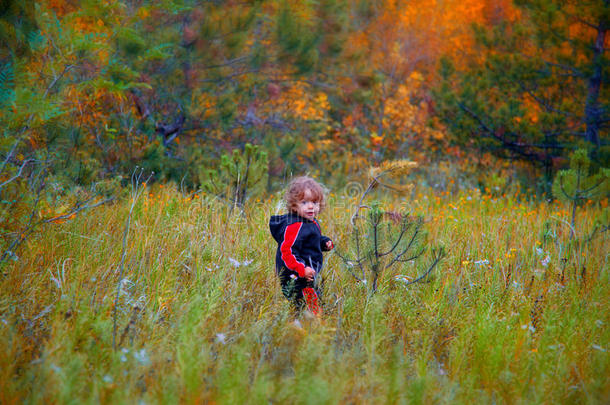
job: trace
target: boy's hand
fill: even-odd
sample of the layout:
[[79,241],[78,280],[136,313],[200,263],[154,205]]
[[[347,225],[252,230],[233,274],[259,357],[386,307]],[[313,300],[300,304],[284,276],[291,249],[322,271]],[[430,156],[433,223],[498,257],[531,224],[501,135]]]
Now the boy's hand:
[[304,278],[305,278],[309,281],[313,281],[315,274],[315,270],[312,268],[308,266],[304,268]]
[[327,250],[331,250],[333,248],[333,244],[331,240],[330,240],[326,242],[326,246]]

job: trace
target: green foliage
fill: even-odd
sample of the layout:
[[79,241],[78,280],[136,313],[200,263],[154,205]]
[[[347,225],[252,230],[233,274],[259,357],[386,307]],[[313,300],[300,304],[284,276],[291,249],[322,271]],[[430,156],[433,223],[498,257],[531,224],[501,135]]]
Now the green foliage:
[[610,168],[602,168],[595,174],[590,174],[590,166],[591,162],[585,149],[579,149],[573,153],[570,159],[570,168],[558,172],[553,183],[553,195],[557,198],[565,202],[569,202],[577,200],[597,200],[608,196],[610,192]]
[[[513,196],[486,202],[476,191],[443,196],[425,189],[413,207],[430,218],[430,238],[449,240],[452,246],[442,272],[414,288],[403,288],[401,282],[380,284],[379,292],[368,298],[332,254],[327,256],[323,319],[303,318],[296,324],[272,271],[274,252],[269,253],[268,210],[246,205],[247,221],[229,222],[215,200],[203,198],[188,199],[173,187],[152,186],[141,196],[128,239],[125,274],[121,281],[112,271],[120,259],[123,228],[132,202],[128,195],[111,205],[45,228],[45,232],[32,239],[17,260],[11,260],[1,278],[0,372],[5,381],[1,394],[4,402],[99,402],[310,403],[322,400],[331,403],[425,403],[518,402],[605,402],[610,359],[605,351],[610,332],[606,326],[610,296],[609,275],[605,265],[606,236],[596,238],[575,254],[569,254],[567,233],[559,234],[553,243],[536,244],[545,220],[558,208],[549,202],[520,202]],[[329,202],[325,228],[337,243],[350,237],[350,226],[344,206]],[[112,349],[112,296],[120,282],[117,350]],[[588,226],[600,215],[600,206],[588,205],[582,209],[582,219]],[[226,257],[252,261],[237,269]],[[407,263],[400,273],[413,275],[416,267]],[[532,333],[532,309],[541,314]],[[403,199],[384,199],[383,204],[403,204]],[[564,279],[559,276],[564,258],[568,260]],[[171,215],[165,215],[171,202],[178,201]],[[516,257],[505,256],[514,246]],[[280,198],[273,198],[268,203],[271,208]],[[380,205],[371,216],[379,216]],[[30,271],[44,265],[44,271]],[[569,388],[578,383],[583,389]]]
[[146,46],[146,42],[134,29],[128,28],[122,28],[117,34],[117,41],[119,49],[123,50],[127,56],[133,57],[138,55],[143,52]]
[[9,63],[0,66],[0,107],[5,107],[12,103],[15,97],[15,81],[13,67],[11,63]]
[[475,61],[465,66],[459,66],[460,61],[443,60],[440,66],[442,80],[434,92],[442,118],[451,130],[452,140],[459,145],[478,150],[489,151],[500,157],[516,158],[544,168],[549,185],[555,162],[580,143],[584,134],[598,162],[602,162],[609,133],[603,123],[607,120],[608,92],[599,90],[607,85],[608,63],[600,64],[606,57],[590,50],[597,35],[595,27],[602,27],[603,13],[594,3],[525,0],[517,3],[523,18],[513,21],[503,20],[492,26],[475,25],[474,34],[477,41]]
[[[301,118],[302,110],[277,112],[285,105],[273,106],[265,90],[269,82],[280,83],[288,76],[292,80],[322,72],[321,57],[338,57],[349,26],[348,3],[341,1],[306,2],[304,13],[285,0],[267,4],[258,1],[242,3],[181,1],[147,2],[128,5],[87,0],[66,7],[54,4],[10,1],[10,8],[0,18],[7,27],[18,28],[12,35],[27,41],[28,54],[0,54],[0,125],[14,134],[23,132],[20,141],[32,142],[33,149],[47,149],[54,162],[49,169],[59,178],[84,183],[97,181],[106,176],[127,175],[136,164],[155,171],[158,179],[171,179],[193,188],[200,183],[199,168],[219,158],[218,145],[244,145],[246,135],[254,134],[253,143],[261,143],[270,134],[283,140],[264,143],[267,152],[284,160],[273,174],[302,170],[302,162],[295,160],[308,140],[303,137],[307,132],[322,133],[322,127]],[[183,120],[177,136],[163,135],[159,127]],[[35,29],[20,30],[31,19]],[[254,106],[255,120],[244,116]],[[153,141],[162,136],[162,145]],[[23,25],[11,27],[15,20]],[[313,86],[306,92],[317,91]]]
[[590,168],[591,162],[586,149],[579,149],[573,153],[570,159],[570,168],[558,172],[553,183],[552,191],[554,196],[564,202],[572,203],[571,235],[573,236],[575,232],[575,219],[577,206],[588,200],[598,200],[610,197],[610,168],[600,168],[597,173],[590,173]]
[[[373,201],[368,208],[368,211],[364,221],[357,217],[348,242],[349,246],[344,248],[346,253],[338,253],[343,260],[348,272],[359,281],[367,285],[371,295],[375,293],[381,280],[388,277],[387,273],[393,272],[392,276],[396,276],[396,268],[406,268],[408,263],[414,263],[424,252],[427,244],[426,235],[423,229],[423,218],[407,214],[383,210],[379,201]],[[442,250],[433,253],[433,262],[423,275],[427,276],[438,263],[444,254]],[[423,277],[419,276],[414,283]]]
[[164,43],[147,49],[143,56],[144,60],[149,61],[162,61],[166,60],[172,56],[169,51],[173,44]]
[[319,29],[322,37],[320,41],[326,45],[327,55],[324,56],[336,57],[342,54],[347,37],[348,28],[350,24],[348,10],[348,2],[344,0],[325,0],[320,2],[319,8],[320,18]]
[[303,20],[298,18],[288,2],[283,2],[277,21],[277,34],[278,42],[282,50],[282,57],[286,59],[293,60],[299,74],[310,72],[315,68],[318,61],[319,55],[316,46],[319,39],[316,33],[312,29],[314,23],[310,20]]
[[139,74],[128,67],[122,64],[115,60],[110,63],[108,67],[108,74],[114,83],[120,83],[118,82],[128,83],[134,81],[138,78]]
[[[369,168],[369,175],[370,181],[366,190],[362,192],[355,212],[351,218],[352,226],[349,245],[346,249],[347,254],[338,253],[346,266],[349,273],[360,282],[367,284],[371,295],[377,291],[378,283],[383,276],[392,269],[408,263],[414,263],[426,250],[426,234],[423,228],[423,216],[414,216],[409,213],[383,209],[380,201],[374,200],[368,205],[362,205],[364,200],[371,191],[379,189],[392,192],[399,195],[411,190],[412,184],[402,184],[401,180],[418,164],[412,161],[402,160],[383,162],[380,166]],[[425,279],[445,255],[443,248],[432,248],[432,263],[423,274],[411,281],[407,281],[407,285],[412,284]],[[362,209],[368,209],[365,219],[359,214]]]
[[226,199],[230,202],[239,206],[243,206],[250,197],[259,196],[266,190],[268,171],[268,161],[267,154],[259,145],[252,145],[248,143],[243,150],[238,149],[234,149],[231,155],[225,154],[222,155],[219,167],[216,169],[203,169],[199,176],[202,182],[201,186],[205,190],[222,197]]
[[23,0],[3,0],[0,9],[0,42],[3,46],[0,50],[0,61],[8,56],[9,52],[14,56],[28,55],[31,50],[31,45],[37,46],[35,38],[38,34],[38,24],[36,19],[35,2]]

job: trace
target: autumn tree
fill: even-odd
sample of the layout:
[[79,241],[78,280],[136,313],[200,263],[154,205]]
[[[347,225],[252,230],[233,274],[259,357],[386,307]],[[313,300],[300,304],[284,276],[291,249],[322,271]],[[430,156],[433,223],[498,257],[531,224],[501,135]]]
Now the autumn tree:
[[342,91],[338,107],[345,137],[352,138],[354,133],[359,137],[357,153],[368,155],[378,161],[396,156],[407,156],[420,159],[424,158],[423,150],[430,152],[435,149],[442,153],[446,152],[441,125],[429,125],[434,121],[432,100],[429,93],[429,83],[433,82],[435,66],[440,54],[447,52],[463,57],[469,50],[472,36],[467,28],[472,22],[481,22],[485,9],[485,1],[449,1],[442,4],[432,0],[421,0],[406,2],[388,0],[350,2],[352,19],[354,26],[345,47],[345,63],[342,75],[338,75]]
[[587,145],[597,163],[608,158],[608,60],[606,51],[609,8],[606,0],[577,1],[522,0],[515,2],[516,10],[512,17],[506,17],[496,21],[491,26],[475,25],[477,57],[464,67],[458,59],[446,58],[441,67],[442,81],[437,92],[438,110],[453,133],[453,140],[458,144],[492,152],[501,157],[524,160],[545,169],[547,185],[558,158],[564,157],[578,145]]
[[[200,168],[218,168],[222,155],[251,143],[262,146],[268,153],[270,179],[298,171],[318,169],[323,177],[352,173],[374,161],[397,155],[422,155],[445,142],[442,129],[430,127],[434,105],[427,91],[440,51],[468,52],[471,42],[465,26],[481,19],[492,0],[447,1],[441,4],[433,0],[407,2],[358,0],[207,2],[188,0],[109,2],[77,2],[66,0],[43,0],[35,3],[13,0],[3,12],[0,34],[12,50],[2,53],[3,104],[13,115],[3,114],[7,128],[25,128],[22,134],[33,151],[50,151],[55,165],[50,169],[62,183],[87,184],[131,172],[135,164],[156,172],[158,180],[174,179],[197,187],[201,183]],[[7,176],[15,175],[21,166],[17,161]]]
[[[95,176],[80,187],[71,180],[82,154],[91,152],[72,142],[82,120],[72,119],[82,105],[75,105],[75,90],[90,85],[95,76],[89,75],[87,67],[97,59],[94,50],[105,40],[92,35],[86,28],[96,24],[63,25],[57,21],[56,14],[43,2],[36,4],[32,2],[4,2],[0,21],[6,46],[0,52],[0,189],[1,204],[0,209],[0,264],[11,258],[18,258],[16,250],[38,226],[64,220],[87,208],[97,205],[101,201],[109,201],[103,197],[107,188],[99,182],[102,178]],[[82,162],[90,167],[96,168],[96,160]],[[105,178],[106,186],[115,179]]]
[[[327,0],[314,3],[278,1],[246,2],[184,2],[172,13],[153,3],[142,5],[133,15],[141,15],[140,22],[132,21],[129,36],[144,44],[144,60],[140,54],[122,58],[151,87],[132,89],[132,97],[142,121],[139,129],[146,132],[156,131],[159,136],[146,149],[143,158],[152,165],[163,160],[162,167],[182,166],[182,171],[192,172],[188,179],[195,182],[198,176],[191,166],[207,165],[213,168],[224,152],[243,147],[248,141],[268,147],[273,162],[285,162],[280,166],[271,168],[273,173],[291,169],[285,166],[299,163],[295,156],[295,150],[304,149],[310,134],[317,134],[324,125],[326,107],[317,101],[324,101],[328,78],[323,72],[329,61],[340,53],[343,24],[340,1]],[[156,59],[145,58],[149,54],[154,55]],[[283,142],[274,141],[281,136]],[[325,64],[318,63],[324,57]]]

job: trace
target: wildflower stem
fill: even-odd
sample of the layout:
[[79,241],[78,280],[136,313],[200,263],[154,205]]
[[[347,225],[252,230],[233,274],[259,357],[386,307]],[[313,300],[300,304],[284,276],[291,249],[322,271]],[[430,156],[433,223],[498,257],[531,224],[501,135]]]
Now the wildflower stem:
[[[119,275],[117,285],[113,311],[113,328],[112,341],[113,349],[117,350],[116,342],[118,307],[118,303],[124,270],[124,263],[126,255],[126,248],[132,214],[137,201],[146,186],[142,186],[140,181],[143,173],[143,169],[138,171],[137,166],[132,175],[132,196],[131,203],[124,229],[123,234],[122,249],[119,267]],[[154,173],[151,173],[148,178],[144,181],[144,185],[148,182]]]

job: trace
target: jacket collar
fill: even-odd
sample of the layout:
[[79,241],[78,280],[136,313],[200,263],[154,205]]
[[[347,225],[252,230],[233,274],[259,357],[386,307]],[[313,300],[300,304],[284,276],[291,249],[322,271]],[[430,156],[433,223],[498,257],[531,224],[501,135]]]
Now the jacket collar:
[[298,213],[291,212],[287,214],[288,218],[293,221],[298,222],[314,223],[314,221],[308,219],[297,214]]

